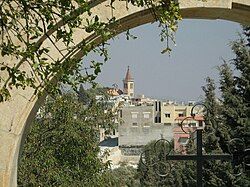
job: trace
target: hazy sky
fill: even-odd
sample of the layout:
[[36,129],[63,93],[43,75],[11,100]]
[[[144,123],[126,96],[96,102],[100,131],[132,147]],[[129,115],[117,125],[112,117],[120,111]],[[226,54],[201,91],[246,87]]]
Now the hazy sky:
[[[227,21],[191,20],[185,20],[180,22],[178,31],[176,35],[176,46],[172,48],[171,56],[160,53],[166,44],[160,42],[158,24],[149,24],[141,26],[130,31],[139,38],[127,41],[124,34],[119,35],[117,39],[109,42],[111,58],[102,68],[102,72],[96,81],[105,86],[112,86],[115,82],[122,89],[122,79],[124,79],[127,68],[129,66],[135,82],[135,93],[158,98],[175,100],[180,101],[199,100],[203,94],[201,86],[205,84],[205,79],[208,75],[213,78],[218,82],[218,72],[216,67],[222,63],[222,58],[226,60],[232,59],[234,56],[230,48],[229,43],[238,37],[238,32],[242,32],[239,24]],[[85,60],[96,59],[95,55],[91,54]]]

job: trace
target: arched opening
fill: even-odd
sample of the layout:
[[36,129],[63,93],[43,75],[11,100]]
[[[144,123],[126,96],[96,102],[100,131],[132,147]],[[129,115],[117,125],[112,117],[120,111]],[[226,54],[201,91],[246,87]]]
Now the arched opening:
[[[19,151],[23,137],[24,137],[25,131],[33,118],[40,104],[44,98],[37,99],[36,97],[33,97],[31,88],[24,91],[18,90],[14,91],[12,100],[6,103],[0,104],[1,120],[0,122],[1,126],[1,142],[5,142],[5,145],[0,147],[0,160],[1,162],[0,183],[6,186],[16,186],[16,173],[18,162]],[[181,6],[181,11],[183,18],[193,18],[216,19],[222,19],[234,21],[241,23],[250,24],[249,11],[249,2],[245,1],[234,1],[232,4],[231,0],[227,2],[223,1],[217,3],[204,3],[200,4],[195,2],[186,5],[184,0]],[[136,27],[153,21],[154,19],[149,10],[131,9],[128,12],[124,6],[124,2],[117,3],[119,13],[117,13],[120,28],[117,28],[117,35],[127,29]],[[97,7],[96,12],[104,16],[110,13],[110,9],[105,8],[105,4],[98,2],[95,7]],[[81,58],[83,55],[81,51],[75,51],[71,56]],[[84,36],[91,42],[98,41],[98,37],[95,37],[91,36]],[[79,38],[79,33],[75,31],[75,39]],[[51,45],[47,42],[44,42],[44,45]],[[53,56],[58,57],[56,53]]]

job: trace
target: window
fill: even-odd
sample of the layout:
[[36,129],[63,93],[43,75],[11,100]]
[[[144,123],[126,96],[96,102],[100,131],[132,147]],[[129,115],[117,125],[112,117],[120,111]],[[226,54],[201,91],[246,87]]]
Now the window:
[[161,111],[161,102],[156,101],[155,104],[155,111]]
[[135,121],[134,123],[132,123],[133,128],[134,127],[138,127],[138,125]]
[[168,118],[170,118],[171,114],[170,116],[170,113],[165,113],[165,117]]
[[122,118],[122,110],[120,110],[120,118]]
[[161,123],[161,117],[160,116],[156,116],[155,119],[155,123]]
[[127,87],[127,83],[124,83],[124,88],[127,89],[128,85]]
[[130,93],[131,98],[133,95],[133,93]]
[[133,120],[134,119],[136,119],[138,114],[138,112],[131,112]]
[[150,112],[143,112],[144,119],[145,118],[150,118]]
[[186,145],[188,142],[188,138],[186,137],[180,137],[179,140],[178,140],[181,145]]
[[137,114],[132,114],[132,118],[134,119],[137,118]]
[[130,89],[133,89],[133,83],[130,83]]
[[180,117],[184,117],[184,114],[183,113],[179,113],[178,116]]
[[188,126],[191,127],[196,127],[196,123],[189,123]]

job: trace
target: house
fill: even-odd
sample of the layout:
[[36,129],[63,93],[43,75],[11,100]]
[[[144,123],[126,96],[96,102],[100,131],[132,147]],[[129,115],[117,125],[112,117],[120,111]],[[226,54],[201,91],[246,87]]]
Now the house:
[[155,123],[154,121],[156,113],[153,106],[126,106],[126,107],[121,108],[119,118],[120,123],[118,127],[119,136],[118,141],[119,148],[121,149],[123,155],[139,155],[142,147],[148,143],[153,140],[158,140],[156,139],[164,138],[171,141],[173,137],[173,126],[167,126],[162,123]]
[[[135,105],[122,107],[119,112],[119,116],[120,122],[118,128],[119,135],[118,144],[124,155],[130,155],[139,154],[142,147],[148,143],[153,140],[157,140],[162,138],[166,139],[170,141],[174,140],[174,150],[179,151],[186,145],[190,137],[190,133],[186,133],[181,129],[186,129],[188,131],[186,132],[193,131],[201,126],[199,125],[202,124],[202,128],[204,123],[199,123],[204,121],[203,116],[195,116],[194,118],[190,117],[191,115],[191,111],[193,106],[189,104],[187,105],[182,104],[172,103],[161,101],[155,101],[153,105]],[[178,125],[181,123],[183,124],[183,128]],[[195,114],[197,109],[196,108],[194,112]]]
[[197,128],[204,128],[205,124],[204,121],[204,117],[201,115],[197,115],[199,116],[189,117],[177,117],[175,120],[176,125],[174,129],[173,128],[174,142],[174,150],[183,154],[187,153],[186,152],[185,147],[189,141],[190,138],[195,138],[195,132]]

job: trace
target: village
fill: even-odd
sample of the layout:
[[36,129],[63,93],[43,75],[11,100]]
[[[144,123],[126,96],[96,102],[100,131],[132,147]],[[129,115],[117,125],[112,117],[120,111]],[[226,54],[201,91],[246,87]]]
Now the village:
[[[113,108],[117,115],[116,124],[117,129],[113,129],[111,133],[105,134],[105,128],[100,128],[100,147],[102,152],[109,151],[109,155],[105,160],[111,161],[113,168],[118,167],[120,163],[127,163],[135,166],[138,164],[143,147],[150,142],[155,140],[164,139],[174,144],[174,152],[181,154],[185,154],[185,146],[191,137],[196,135],[193,133],[198,128],[204,128],[203,106],[198,106],[194,108],[196,115],[191,118],[191,110],[197,103],[193,101],[179,103],[175,101],[154,99],[146,97],[143,95],[135,96],[135,81],[133,78],[130,68],[128,66],[123,83],[123,89],[116,88],[109,88],[107,91],[110,96],[108,100],[109,103]],[[102,102],[102,96],[97,94],[96,99]]]

